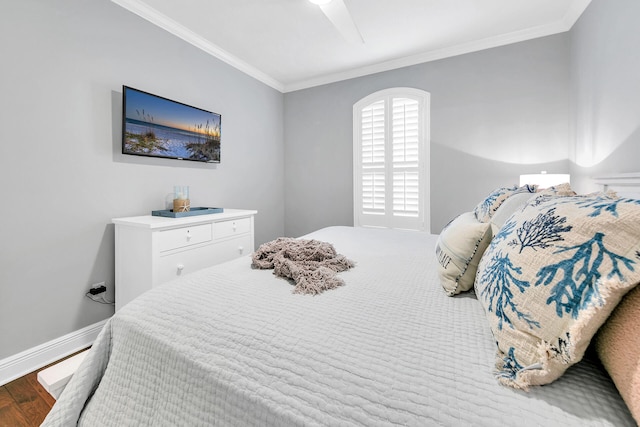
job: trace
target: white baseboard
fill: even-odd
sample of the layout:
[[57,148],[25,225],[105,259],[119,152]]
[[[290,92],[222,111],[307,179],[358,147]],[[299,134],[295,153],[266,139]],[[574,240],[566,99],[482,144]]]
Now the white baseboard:
[[0,386],[12,381],[78,351],[88,347],[92,344],[108,319],[104,320],[45,343],[4,359],[0,360]]

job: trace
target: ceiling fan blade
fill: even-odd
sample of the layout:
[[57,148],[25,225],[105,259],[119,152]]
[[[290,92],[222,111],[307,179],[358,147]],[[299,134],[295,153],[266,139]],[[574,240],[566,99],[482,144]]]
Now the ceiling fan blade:
[[346,40],[353,43],[365,43],[343,0],[333,0],[327,4],[318,6],[327,17]]

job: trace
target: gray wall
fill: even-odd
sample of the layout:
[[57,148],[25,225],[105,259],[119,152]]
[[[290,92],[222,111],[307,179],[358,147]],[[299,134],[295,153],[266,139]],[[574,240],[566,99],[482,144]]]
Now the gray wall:
[[[114,231],[110,221],[114,217],[149,214],[151,210],[165,207],[165,198],[176,183],[190,185],[192,205],[257,209],[256,244],[262,243],[284,234],[283,95],[208,55],[107,0],[22,0],[0,3],[0,173],[3,195],[0,219],[0,359],[61,336],[110,316],[114,309],[91,301],[84,296],[91,283],[106,281],[113,299],[114,269]],[[121,86],[125,84],[222,114],[222,164],[215,166],[174,160],[150,159],[120,155]]]
[[640,79],[640,27],[637,22],[640,15],[640,3],[636,0],[594,0],[570,32],[571,60],[571,92],[572,106],[571,135],[572,184],[580,191],[591,191],[596,189],[590,184],[589,177],[607,173],[636,172],[640,169]]
[[285,230],[288,235],[297,236],[325,226],[353,224],[352,107],[358,100],[376,91],[399,86],[419,88],[431,93],[431,231],[437,234],[454,215],[472,209],[476,203],[497,186],[516,184],[520,173],[536,173],[542,170],[558,173],[568,171],[569,103],[568,35],[566,33],[502,47],[285,94],[284,108],[285,136]]

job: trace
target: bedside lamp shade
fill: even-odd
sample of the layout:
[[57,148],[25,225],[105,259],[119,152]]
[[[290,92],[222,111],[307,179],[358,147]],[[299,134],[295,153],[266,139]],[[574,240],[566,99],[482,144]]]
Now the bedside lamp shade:
[[526,174],[520,175],[520,186],[527,184],[537,184],[539,188],[547,188],[556,185],[564,183],[570,183],[570,174],[548,174],[544,171],[539,174]]

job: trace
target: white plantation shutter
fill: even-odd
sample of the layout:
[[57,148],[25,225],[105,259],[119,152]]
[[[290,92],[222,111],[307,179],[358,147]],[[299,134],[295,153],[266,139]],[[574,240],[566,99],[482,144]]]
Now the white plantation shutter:
[[354,105],[354,222],[356,226],[368,226],[428,230],[428,214],[425,208],[428,204],[429,196],[427,165],[428,165],[428,104],[429,94],[420,90],[405,88],[399,88],[378,92],[363,99]]
[[419,102],[413,99],[401,98],[393,98],[392,122],[393,130],[392,134],[393,164],[393,215],[419,217],[419,153]]
[[362,178],[362,209],[366,214],[379,215],[384,215],[385,211],[385,119],[385,105],[384,101],[378,101],[366,107],[362,110],[361,132]]
[[364,213],[371,214],[385,214],[385,179],[384,172],[372,173],[366,172],[362,174],[362,209]]
[[419,174],[416,172],[394,172],[393,187],[393,214],[397,216],[418,217],[419,215]]

